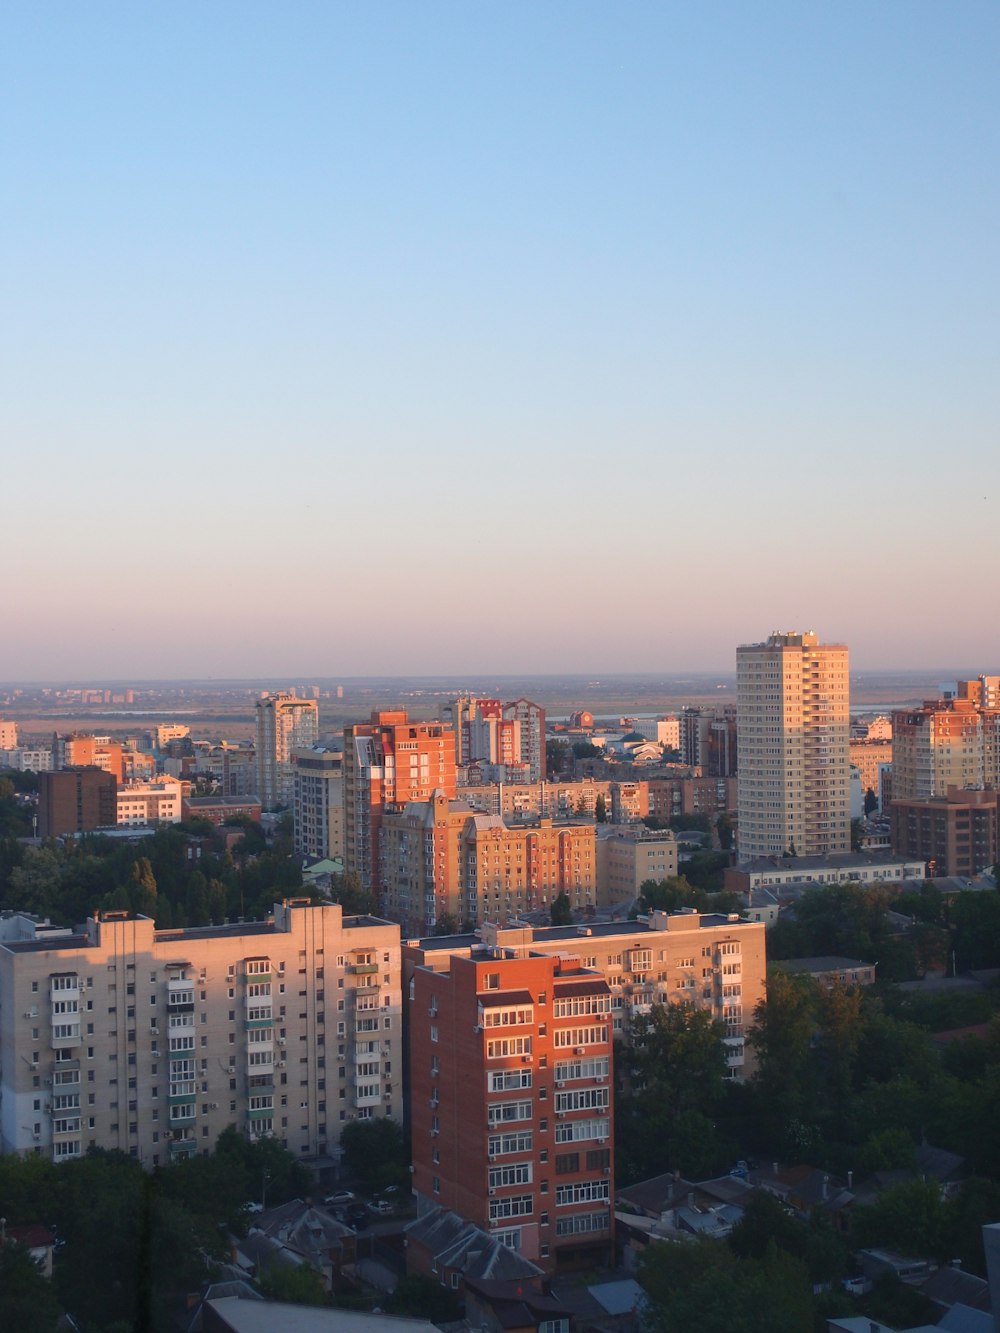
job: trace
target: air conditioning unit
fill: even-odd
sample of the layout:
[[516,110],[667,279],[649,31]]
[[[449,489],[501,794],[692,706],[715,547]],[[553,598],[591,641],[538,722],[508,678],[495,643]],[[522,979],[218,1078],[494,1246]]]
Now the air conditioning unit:
[[610,1166],[605,1166],[603,1170],[604,1175],[609,1176],[611,1172]]
[[583,1055],[585,1052],[585,1047],[580,1047],[574,1048],[574,1053],[578,1055]]
[[497,1192],[496,1188],[491,1187],[488,1192],[490,1196],[495,1196]]
[[557,1080],[555,1085],[557,1089],[561,1089],[565,1087],[565,1082],[561,1080]]
[[497,1160],[497,1155],[492,1153],[488,1154],[488,1161],[492,1162]]
[[526,1054],[521,1057],[523,1063],[528,1063],[530,1064],[532,1060],[532,1056],[530,1054]]
[[276,1045],[283,1047],[286,1045],[286,1038],[280,1037],[276,1039]]
[[483,1030],[482,1026],[477,1025],[473,1029],[473,1033],[476,1035],[480,1035]]
[[153,1036],[159,1036],[159,1028],[155,1026],[150,1028],[150,1034]]
[[430,1132],[431,1137],[437,1137],[439,1134],[439,1130],[432,1128]]
[[210,1111],[214,1111],[219,1109],[219,1103],[211,1103],[207,1105]]
[[52,1075],[46,1075],[43,1082],[47,1085],[51,1085],[53,1081]]
[[432,1109],[437,1109],[439,1106],[439,1098],[432,1098],[429,1100],[429,1104]]

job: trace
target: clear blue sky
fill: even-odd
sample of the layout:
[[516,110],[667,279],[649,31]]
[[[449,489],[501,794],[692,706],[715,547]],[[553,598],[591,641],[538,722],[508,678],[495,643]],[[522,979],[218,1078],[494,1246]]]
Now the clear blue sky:
[[996,588],[1000,528],[999,5],[985,2],[784,3],[312,3],[14,4],[4,10],[0,56],[4,252],[0,502],[5,560],[0,677],[323,674],[378,672],[733,669],[734,645],[785,627],[849,643],[857,667],[1000,662]]

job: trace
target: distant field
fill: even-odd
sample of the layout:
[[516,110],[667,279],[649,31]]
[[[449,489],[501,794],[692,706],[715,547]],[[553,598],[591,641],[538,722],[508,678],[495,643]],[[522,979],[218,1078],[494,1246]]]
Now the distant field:
[[[373,708],[406,708],[412,717],[421,720],[438,716],[444,700],[465,694],[508,699],[523,696],[542,704],[551,719],[564,718],[583,708],[604,719],[672,712],[687,706],[735,701],[735,677],[705,674],[680,677],[611,677],[598,681],[581,677],[405,678],[343,682],[344,698],[319,697],[321,734],[339,731],[345,723],[367,719]],[[68,709],[65,705],[39,706],[39,699],[11,699],[0,707],[3,716],[17,721],[23,739],[45,741],[55,732],[90,731],[120,736],[151,730],[158,722],[173,720],[189,724],[194,739],[252,740],[254,733],[254,713],[249,681],[238,690],[229,685],[187,684],[173,707],[168,682],[159,687],[160,696],[146,705]],[[865,710],[906,706],[937,695],[941,681],[976,674],[968,671],[860,673],[852,679],[851,708]],[[321,686],[321,694],[335,694],[328,686]],[[274,682],[264,682],[260,688],[276,688]]]

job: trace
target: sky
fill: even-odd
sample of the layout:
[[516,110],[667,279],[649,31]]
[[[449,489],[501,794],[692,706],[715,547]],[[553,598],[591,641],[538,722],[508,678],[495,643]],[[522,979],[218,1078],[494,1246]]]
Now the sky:
[[341,2],[39,5],[11,0],[0,28],[2,304],[0,327],[0,679],[733,670],[735,644],[798,628],[850,645],[857,668],[920,667],[958,661],[1000,671],[996,586],[1000,496],[1000,174],[1000,9],[993,0],[788,3]]

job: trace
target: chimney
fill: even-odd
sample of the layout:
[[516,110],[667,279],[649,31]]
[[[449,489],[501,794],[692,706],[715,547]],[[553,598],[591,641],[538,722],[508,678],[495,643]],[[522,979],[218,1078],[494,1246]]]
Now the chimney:
[[853,1170],[849,1170],[847,1173],[847,1186],[848,1190],[853,1190]]

